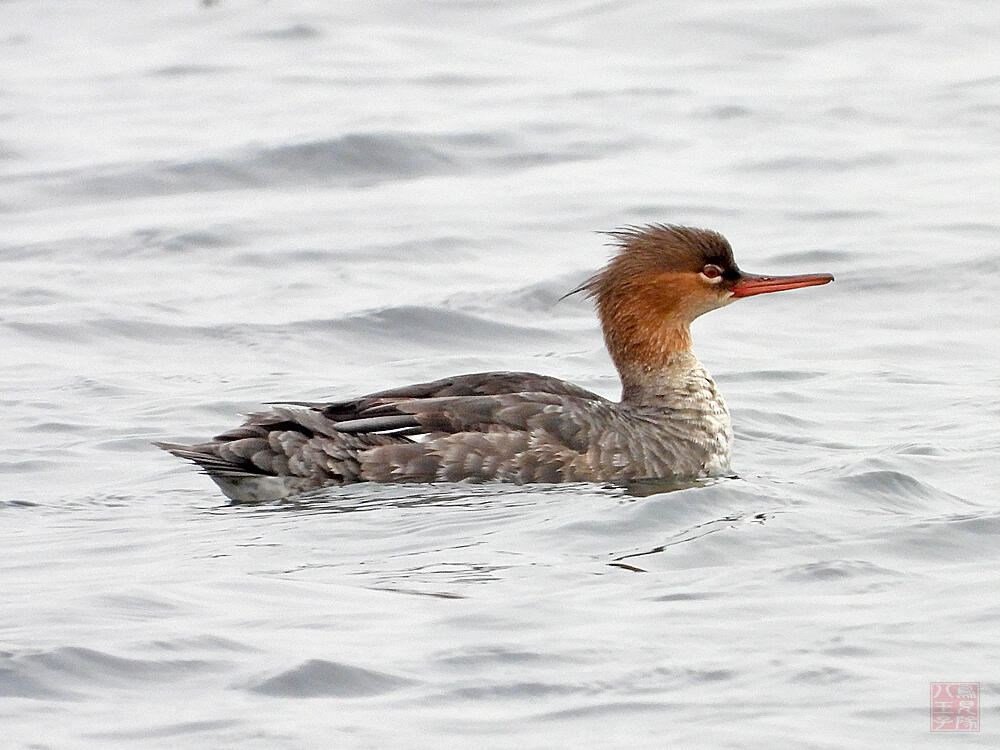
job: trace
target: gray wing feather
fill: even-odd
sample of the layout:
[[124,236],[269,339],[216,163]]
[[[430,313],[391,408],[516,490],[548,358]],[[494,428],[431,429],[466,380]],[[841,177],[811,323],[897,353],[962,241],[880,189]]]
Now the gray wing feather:
[[351,399],[328,402],[311,402],[289,401],[280,403],[311,408],[320,411],[329,419],[339,422],[360,418],[362,413],[379,406],[403,401],[465,396],[485,396],[518,393],[546,393],[569,396],[589,400],[604,400],[601,396],[561,379],[532,373],[499,371],[461,375],[429,382],[380,391]]
[[[301,477],[316,484],[364,481],[415,481],[496,479],[525,482],[600,479],[620,472],[616,468],[631,452],[626,444],[602,447],[602,435],[623,418],[618,406],[598,395],[556,378],[521,372],[494,372],[465,375],[375,393],[355,399],[323,403],[301,402],[275,406],[271,411],[250,415],[245,423],[205,443],[192,446],[162,444],[162,448],[199,464],[209,474],[217,477],[276,476]],[[424,438],[416,443],[407,436],[423,433]]]

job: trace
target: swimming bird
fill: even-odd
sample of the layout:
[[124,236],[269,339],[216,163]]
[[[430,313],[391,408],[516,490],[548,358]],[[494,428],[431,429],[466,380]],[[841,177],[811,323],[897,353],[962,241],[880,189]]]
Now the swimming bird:
[[732,438],[730,414],[712,378],[692,352],[690,325],[698,316],[744,297],[829,283],[832,275],[761,276],[745,273],[738,268],[729,242],[718,232],[669,224],[626,227],[609,233],[617,252],[603,269],[572,291],[593,297],[608,350],[622,382],[621,400],[615,402],[561,379],[525,372],[489,372],[461,375],[333,402],[286,402],[248,417],[244,424],[199,445],[155,444],[200,466],[232,501],[272,501],[321,486],[365,482],[446,482],[495,480],[518,483],[583,481],[598,482],[664,478],[693,479],[729,473]]

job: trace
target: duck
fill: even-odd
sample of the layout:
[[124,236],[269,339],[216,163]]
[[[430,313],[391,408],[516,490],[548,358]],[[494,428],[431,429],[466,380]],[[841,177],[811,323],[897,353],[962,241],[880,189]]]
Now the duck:
[[535,373],[498,371],[464,374],[330,402],[281,401],[247,417],[241,425],[200,444],[153,443],[175,456],[195,463],[234,502],[273,501],[326,486],[359,483],[507,482],[520,484],[578,482],[620,483],[635,480],[694,480],[730,474],[733,434],[730,413],[716,384],[692,350],[691,323],[701,315],[747,297],[826,284],[835,279],[827,273],[780,276],[749,274],[737,267],[729,241],[717,231],[673,224],[649,224],[608,231],[614,251],[607,265],[568,294],[584,294],[594,301],[607,350],[621,380],[621,398],[616,402],[565,380]]

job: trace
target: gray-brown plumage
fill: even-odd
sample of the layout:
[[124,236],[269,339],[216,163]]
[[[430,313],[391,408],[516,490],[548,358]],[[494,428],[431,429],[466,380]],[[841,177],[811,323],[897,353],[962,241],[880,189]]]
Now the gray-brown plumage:
[[359,482],[507,481],[514,482],[619,481],[643,478],[704,477],[728,471],[732,437],[728,411],[710,376],[692,353],[689,325],[696,316],[744,296],[825,283],[833,279],[827,274],[787,277],[752,276],[737,269],[728,242],[716,232],[668,225],[629,228],[611,233],[619,251],[603,270],[575,290],[595,298],[607,346],[623,382],[622,401],[614,402],[560,379],[529,373],[497,372],[463,375],[329,403],[293,402],[250,416],[243,425],[196,446],[161,443],[157,445],[202,467],[230,498],[240,501],[274,499],[321,486]]

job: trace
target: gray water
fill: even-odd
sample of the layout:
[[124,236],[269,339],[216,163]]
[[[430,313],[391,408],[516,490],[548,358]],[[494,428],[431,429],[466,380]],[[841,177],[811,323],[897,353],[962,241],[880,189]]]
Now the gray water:
[[[59,2],[0,2],[0,518],[0,721],[5,746],[20,748],[755,748],[996,747],[1000,731],[998,429],[1000,236],[1000,14],[993,2],[506,2]],[[264,401],[339,397],[464,372],[517,368],[561,376],[615,398],[618,385],[587,301],[558,299],[607,258],[599,230],[653,220],[706,226],[726,233],[744,270],[769,273],[834,272],[834,285],[745,300],[696,322],[695,345],[733,409],[736,478],[693,486],[353,486],[262,506],[231,506],[208,479],[149,444],[153,440],[195,441],[225,430]],[[929,733],[930,681],[982,682],[982,732],[957,738]]]

